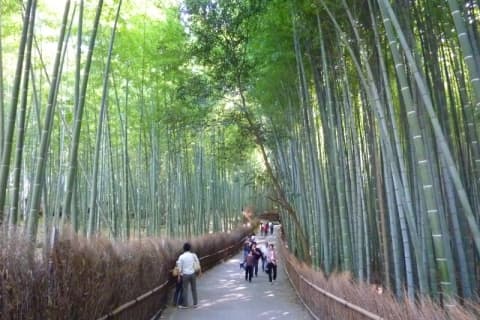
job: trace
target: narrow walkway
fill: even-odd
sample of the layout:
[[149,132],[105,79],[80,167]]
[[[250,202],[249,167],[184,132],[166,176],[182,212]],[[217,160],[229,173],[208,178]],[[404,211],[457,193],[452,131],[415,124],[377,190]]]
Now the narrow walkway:
[[[293,319],[300,320],[305,319],[312,320],[311,316],[298,299],[284,271],[281,261],[278,268],[277,279],[272,285],[268,280],[268,275],[262,271],[260,261],[258,277],[254,277],[251,283],[245,281],[244,271],[239,268],[239,264],[243,256],[241,252],[228,260],[203,274],[197,281],[199,304],[198,308],[178,309],[170,305],[163,313],[160,319],[180,320],[187,319],[203,319],[252,320],[257,319],[268,320]],[[263,245],[264,241],[275,241],[274,236],[257,237],[258,245]],[[188,298],[191,304],[191,291]]]

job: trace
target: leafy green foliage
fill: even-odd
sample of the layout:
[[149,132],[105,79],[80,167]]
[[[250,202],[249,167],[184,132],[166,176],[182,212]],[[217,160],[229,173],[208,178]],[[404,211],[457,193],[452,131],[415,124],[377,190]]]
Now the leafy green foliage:
[[252,67],[245,58],[246,48],[250,35],[253,30],[252,19],[262,8],[262,1],[244,1],[240,0],[228,1],[200,1],[190,0],[185,2],[186,6],[187,25],[195,37],[195,41],[192,45],[192,52],[202,64],[209,66],[211,72],[215,79],[221,82],[225,89],[231,89],[238,85],[238,81],[243,81],[247,76]]
[[12,0],[0,0],[0,14],[5,15],[11,14],[12,12],[17,11],[17,12],[21,10],[22,8],[21,2]]
[[245,120],[239,112],[230,110],[230,111],[223,112],[217,115],[215,123],[217,127],[220,127],[223,133],[223,138],[221,142],[221,152],[218,156],[218,160],[227,167],[232,168],[249,162],[250,158],[255,146],[251,139],[249,139],[250,134]]
[[272,1],[266,11],[256,19],[260,21],[257,25],[257,31],[252,35],[248,52],[249,58],[256,67],[252,72],[249,85],[249,94],[254,100],[259,107],[255,110],[261,114],[266,116],[281,127],[286,125],[285,120],[285,112],[287,112],[287,97],[292,96],[286,88],[294,87],[297,80],[294,76],[296,69],[296,63],[293,50],[292,27],[290,13],[290,5],[282,1]]

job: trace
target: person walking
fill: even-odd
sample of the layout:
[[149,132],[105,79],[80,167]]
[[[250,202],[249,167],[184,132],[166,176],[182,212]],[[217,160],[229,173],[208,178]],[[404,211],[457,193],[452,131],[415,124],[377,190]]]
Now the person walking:
[[245,269],[245,266],[246,258],[250,250],[251,245],[249,241],[248,240],[244,243],[243,248],[243,259],[241,263],[240,264],[240,269]]
[[183,287],[182,278],[179,273],[179,269],[177,265],[172,271],[172,275],[176,278],[176,283],[175,292],[173,298],[173,302],[175,306],[178,306],[182,304],[182,291]]
[[179,277],[181,277],[182,285],[182,303],[177,306],[180,308],[188,308],[188,287],[190,284],[193,302],[193,306],[196,307],[198,303],[198,298],[197,293],[196,282],[197,274],[196,276],[197,267],[199,270],[200,263],[197,255],[191,252],[191,247],[190,243],[186,242],[183,246],[184,251],[179,257],[177,261],[177,265],[179,269]]
[[276,281],[277,273],[277,260],[275,251],[274,246],[273,244],[270,244],[268,249],[267,256],[267,272],[269,276],[269,280],[273,285],[272,279]]
[[248,280],[250,283],[252,280],[253,272],[255,260],[255,258],[253,254],[253,251],[251,250],[246,257],[245,264],[245,280]]
[[262,271],[266,272],[266,268],[265,270],[267,260],[268,246],[268,242],[265,242],[260,248],[262,254],[261,258],[262,262]]
[[257,278],[258,274],[258,266],[260,258],[264,257],[263,256],[262,252],[257,246],[256,242],[253,242],[251,248],[252,253],[254,258],[253,272]]

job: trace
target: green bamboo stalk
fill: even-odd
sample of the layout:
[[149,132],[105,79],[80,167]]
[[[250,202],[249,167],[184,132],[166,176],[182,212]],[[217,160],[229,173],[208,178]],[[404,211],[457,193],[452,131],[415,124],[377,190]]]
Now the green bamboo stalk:
[[[337,30],[341,35],[341,39],[345,45],[359,76],[360,81],[365,90],[369,103],[373,106],[377,116],[387,152],[386,156],[391,167],[396,190],[403,192],[397,196],[397,199],[407,200],[406,205],[396,204],[402,208],[397,212],[403,215],[405,209],[406,217],[409,221],[408,226],[410,230],[410,235],[413,239],[414,249],[417,242],[415,238],[417,233],[413,216],[413,212],[410,199],[409,190],[406,184],[402,183],[401,176],[402,171],[397,168],[397,163],[394,159],[394,152],[391,143],[390,134],[386,124],[384,112],[370,66],[363,53],[359,56],[364,64],[366,76],[363,75],[363,71],[355,53],[342,31],[335,18],[323,1],[321,2],[335,26]],[[407,282],[409,295],[413,300],[414,292],[413,277],[411,267],[412,263],[409,251],[409,245],[404,245],[405,255],[405,263],[407,267]],[[405,224],[402,228],[403,241],[409,242],[407,228]],[[417,248],[414,252],[418,252]],[[357,40],[360,37],[356,36]]]
[[9,215],[9,224],[11,228],[17,225],[18,217],[18,209],[20,186],[21,168],[23,156],[25,133],[25,126],[27,109],[29,84],[32,60],[32,50],[36,12],[36,3],[33,3],[31,9],[28,27],[25,57],[25,63],[23,71],[22,93],[19,114],[17,139],[16,143],[15,162],[13,174],[13,184],[11,205]]
[[[78,13],[77,36],[75,59],[74,101],[74,106],[79,106],[80,100],[80,88],[81,66],[81,54],[83,30],[83,24],[84,2],[83,0],[79,0],[78,3],[79,8]],[[75,232],[79,232],[79,220],[77,206],[72,201],[77,184],[74,182],[70,184],[67,180],[65,194],[62,203],[63,213],[62,220],[62,224],[64,224],[66,219],[70,218],[70,221]],[[77,173],[77,159],[73,159],[74,163],[71,173],[74,177]],[[74,114],[76,111],[75,107]]]
[[[42,193],[45,187],[44,182],[46,164],[47,160],[53,121],[54,112],[56,104],[56,95],[61,76],[60,70],[61,70],[62,49],[65,38],[66,31],[70,7],[70,1],[66,1],[60,34],[58,41],[56,54],[48,98],[48,102],[41,135],[40,145],[36,161],[35,174],[31,188],[31,196],[28,219],[26,227],[28,237],[32,243],[35,243],[37,235],[38,223]],[[44,207],[45,212],[49,211]]]
[[[77,170],[78,160],[78,152],[81,128],[86,96],[86,92],[95,44],[98,28],[100,18],[103,4],[103,0],[99,0],[94,20],[94,24],[89,43],[88,50],[83,73],[83,78],[80,87],[78,104],[74,108],[75,112],[73,129],[72,134],[72,143],[70,153],[69,164],[66,180],[66,189],[65,196],[63,200],[63,206],[64,210],[70,210],[71,206],[72,192]],[[87,226],[87,236],[91,236],[93,225],[89,222]],[[66,211],[65,214],[69,214]]]
[[94,160],[92,176],[92,187],[90,195],[89,228],[87,232],[87,236],[91,236],[95,232],[93,229],[93,220],[97,212],[97,188],[98,190],[97,179],[99,176],[99,168],[100,152],[102,137],[102,131],[107,107],[108,89],[109,76],[114,42],[117,24],[119,19],[122,0],[119,0],[110,39],[106,62],[103,76],[102,95],[100,110],[97,126],[96,142],[94,154]]
[[441,149],[445,158],[447,168],[450,174],[465,215],[470,229],[477,252],[480,253],[480,230],[477,223],[464,186],[461,180],[457,169],[445,138],[434,110],[432,101],[425,84],[425,80],[420,71],[417,65],[401,28],[389,3],[383,0],[379,0],[379,4],[384,8],[386,15],[391,21],[396,32],[399,40],[415,79],[431,123],[439,149]]
[[9,178],[9,172],[11,157],[11,153],[13,146],[13,137],[15,128],[18,102],[19,96],[23,65],[25,57],[25,50],[27,42],[27,37],[31,13],[33,6],[36,5],[36,1],[32,0],[28,0],[27,5],[26,3],[22,30],[17,57],[17,62],[11,97],[10,108],[7,125],[4,135],[3,146],[1,155],[0,178],[0,225],[3,225],[5,218],[4,208],[5,209],[7,183]]
[[[5,105],[4,103],[5,95],[3,67],[3,52],[2,29],[2,24],[0,21],[0,159],[2,158],[4,144],[5,128],[4,123],[5,125],[5,113],[4,111]],[[0,20],[3,21],[2,17],[2,13],[0,10]]]
[[468,69],[468,74],[470,77],[470,82],[472,86],[474,95],[474,105],[475,107],[474,116],[477,116],[480,112],[480,71],[478,67],[478,63],[475,59],[475,55],[472,46],[467,30],[465,20],[462,16],[461,10],[457,0],[447,0],[452,15],[456,30],[459,41],[460,46],[463,53],[463,57]]

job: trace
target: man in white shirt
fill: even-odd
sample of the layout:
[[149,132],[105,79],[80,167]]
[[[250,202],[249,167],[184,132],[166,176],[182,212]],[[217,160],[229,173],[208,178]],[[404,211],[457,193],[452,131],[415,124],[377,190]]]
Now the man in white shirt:
[[188,242],[183,245],[184,252],[179,257],[177,261],[177,265],[179,269],[179,277],[182,277],[183,288],[182,293],[182,297],[183,303],[178,308],[188,308],[188,294],[187,290],[190,283],[191,287],[193,302],[193,306],[196,307],[198,302],[197,292],[196,285],[196,271],[195,269],[196,265],[200,266],[199,260],[196,254],[191,252],[191,246]]
[[260,249],[262,253],[261,260],[262,258],[262,271],[265,271],[265,269],[268,251],[268,242],[265,242],[261,247],[260,245]]

